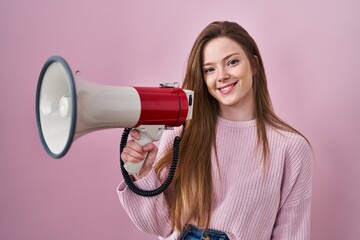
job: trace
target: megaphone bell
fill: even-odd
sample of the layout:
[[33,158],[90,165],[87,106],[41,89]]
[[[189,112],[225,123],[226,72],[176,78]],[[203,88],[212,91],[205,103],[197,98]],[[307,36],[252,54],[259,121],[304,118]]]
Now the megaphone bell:
[[[54,158],[61,158],[67,153],[74,140],[88,133],[102,129],[135,127],[139,130],[141,138],[138,143],[143,146],[160,138],[163,130],[167,127],[181,126],[185,121],[192,118],[193,98],[193,91],[180,88],[171,84],[164,84],[158,87],[128,87],[101,85],[81,80],[78,75],[74,75],[66,61],[61,56],[53,56],[46,61],[41,71],[38,82],[36,94],[36,119],[41,141],[47,153]],[[142,163],[137,166],[127,166],[127,171],[132,174],[137,174],[141,167]]]

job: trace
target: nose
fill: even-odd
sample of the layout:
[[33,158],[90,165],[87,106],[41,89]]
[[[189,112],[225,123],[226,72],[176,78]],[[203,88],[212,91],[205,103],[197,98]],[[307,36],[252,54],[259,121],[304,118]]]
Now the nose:
[[225,81],[229,79],[230,78],[230,74],[225,70],[227,69],[221,68],[218,71],[218,75],[217,77],[218,81]]

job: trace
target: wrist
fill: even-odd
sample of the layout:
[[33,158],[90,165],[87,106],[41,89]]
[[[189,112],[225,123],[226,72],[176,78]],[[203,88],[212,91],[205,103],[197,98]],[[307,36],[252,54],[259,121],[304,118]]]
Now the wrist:
[[140,180],[144,177],[150,172],[152,168],[148,168],[150,169],[141,169],[141,170],[138,175],[131,175],[134,180],[136,181]]

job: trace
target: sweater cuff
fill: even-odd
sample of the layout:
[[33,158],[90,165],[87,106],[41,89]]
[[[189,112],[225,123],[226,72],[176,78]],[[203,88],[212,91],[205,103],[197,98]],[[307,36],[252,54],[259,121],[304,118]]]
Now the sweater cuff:
[[[134,181],[135,186],[141,189],[146,190],[152,190],[159,187],[160,186],[160,182],[158,178],[154,169],[150,169],[152,170],[146,175],[142,178],[140,180]],[[121,194],[125,192],[129,189],[124,180],[119,185],[117,190],[119,194]]]

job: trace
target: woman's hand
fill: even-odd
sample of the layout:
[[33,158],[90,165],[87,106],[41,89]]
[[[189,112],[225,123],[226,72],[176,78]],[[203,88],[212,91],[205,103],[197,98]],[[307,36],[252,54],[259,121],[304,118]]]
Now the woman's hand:
[[[144,159],[146,152],[148,152],[147,156],[140,170],[138,175],[133,175],[136,181],[142,178],[148,174],[151,170],[157,154],[158,149],[156,145],[154,143],[150,143],[142,147],[137,143],[133,140],[129,140],[131,141],[128,141],[121,155],[122,160],[126,163],[128,162],[137,163],[142,160]],[[140,140],[140,135],[137,130],[133,129],[130,133],[131,138],[136,140]]]

